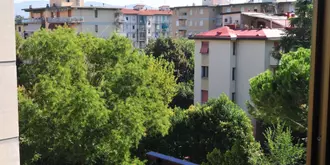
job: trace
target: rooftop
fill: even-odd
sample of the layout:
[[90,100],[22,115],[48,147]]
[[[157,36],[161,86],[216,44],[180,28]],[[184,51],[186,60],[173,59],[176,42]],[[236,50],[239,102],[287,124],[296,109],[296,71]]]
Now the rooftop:
[[109,10],[115,10],[122,9],[122,7],[115,7],[99,6],[60,6],[62,7],[59,6],[55,7],[49,7],[29,8],[21,9],[28,12],[29,11],[42,11],[48,9],[56,9],[54,8],[58,9],[63,8],[67,9],[65,8],[81,9],[97,9],[102,10],[100,9]]
[[283,30],[279,29],[265,29],[267,28],[261,29],[234,29],[236,30],[228,28],[230,27],[225,26],[223,27],[222,27],[195,35],[192,39],[225,39],[223,40],[229,39],[227,40],[234,39],[258,39],[262,40],[273,39],[279,39],[283,34]]
[[290,22],[287,17],[288,16],[279,16],[262,13],[252,12],[243,12],[240,14],[251,17],[264,19],[269,21],[273,21],[272,22],[281,26],[284,28],[290,26]]
[[168,10],[169,11],[165,10],[161,10],[149,9],[136,10],[132,9],[125,9],[125,8],[121,10],[123,14],[142,15],[147,15],[145,16],[150,15],[172,15],[172,11]]

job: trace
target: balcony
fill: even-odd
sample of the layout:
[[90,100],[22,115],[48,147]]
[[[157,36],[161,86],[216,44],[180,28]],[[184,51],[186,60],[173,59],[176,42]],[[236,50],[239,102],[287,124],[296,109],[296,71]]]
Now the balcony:
[[82,17],[58,17],[56,18],[47,18],[48,23],[79,23],[84,22],[84,18]]
[[29,18],[27,19],[23,19],[22,22],[24,24],[41,24],[44,20],[44,18]]
[[179,19],[184,20],[188,19],[188,16],[186,15],[181,15],[180,14]]

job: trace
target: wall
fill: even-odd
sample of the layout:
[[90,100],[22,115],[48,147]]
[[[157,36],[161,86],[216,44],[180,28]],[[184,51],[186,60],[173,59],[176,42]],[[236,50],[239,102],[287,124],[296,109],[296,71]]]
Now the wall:
[[[247,110],[245,103],[246,101],[250,99],[249,94],[250,84],[249,86],[249,81],[251,78],[256,76],[262,72],[266,71],[266,56],[268,56],[269,55],[265,55],[266,49],[265,41],[253,40],[239,40],[237,43],[237,53],[236,82],[236,98],[237,102],[236,102],[243,110]],[[267,48],[267,51],[269,51],[269,48]]]
[[[72,16],[79,16],[84,17],[84,22],[80,24],[77,25],[77,31],[79,32],[90,33],[96,36],[104,38],[108,38],[116,29],[116,27],[114,23],[115,21],[115,11],[117,10],[98,10],[98,16],[99,17],[95,18],[95,10],[93,9],[79,9],[79,8],[72,11]],[[98,32],[95,32],[95,25],[98,25]]]
[[212,98],[218,98],[220,94],[224,93],[228,95],[230,98],[231,94],[230,88],[231,86],[231,58],[232,54],[231,53],[231,47],[230,43],[232,43],[228,40],[212,40],[209,44],[209,99]]
[[203,6],[189,6],[191,7],[178,8],[174,8],[172,17],[171,28],[171,34],[173,37],[177,37],[177,35],[179,32],[179,27],[181,26],[177,26],[177,21],[179,21],[180,15],[181,17],[183,13],[187,13],[186,18],[187,29],[185,31],[187,35],[188,38],[189,34],[196,34],[210,30],[215,28],[216,27],[216,23],[217,7]]
[[18,135],[19,137],[18,124],[18,112],[17,91],[16,68],[15,41],[15,26],[13,17],[14,15],[14,6],[13,1],[5,0],[1,0],[0,4],[3,8],[0,17],[0,21],[4,26],[0,26],[0,41],[4,44],[0,44],[0,48],[2,52],[0,56],[0,165],[20,165],[19,152],[19,142]]
[[202,102],[201,101],[201,88],[202,80],[201,75],[202,57],[200,53],[199,54],[201,47],[201,40],[195,40],[195,55],[194,60],[195,64],[194,71],[194,104]]
[[[222,19],[223,23],[221,24],[225,25],[238,23],[236,24],[240,25],[241,23],[241,14],[239,13],[235,13],[237,14],[229,14],[223,15]],[[225,22],[226,20],[227,18],[227,22]],[[231,18],[231,23],[230,21]]]

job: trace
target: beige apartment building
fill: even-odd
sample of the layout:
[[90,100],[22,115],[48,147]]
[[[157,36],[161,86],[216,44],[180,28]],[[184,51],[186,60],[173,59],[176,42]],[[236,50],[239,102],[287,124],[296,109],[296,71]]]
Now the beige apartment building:
[[220,8],[215,6],[186,6],[182,7],[176,7],[172,8],[173,15],[172,16],[172,21],[171,25],[172,35],[174,37],[187,37],[216,28],[217,26],[217,19],[216,17],[219,12],[220,14]]
[[16,70],[15,41],[15,26],[13,17],[14,15],[14,6],[13,1],[7,0],[1,0],[0,4],[3,8],[0,18],[1,23],[6,26],[0,26],[0,43],[1,41],[0,48],[2,52],[0,56],[0,165],[20,165],[19,150],[19,140],[18,117],[17,85]]
[[[227,26],[232,26],[238,28],[244,28],[245,25],[257,27],[261,25],[277,28],[281,28],[289,26],[284,15],[289,12],[294,13],[295,10],[294,3],[295,0],[273,0],[257,1],[257,0],[244,3],[235,3],[238,2],[243,2],[241,1],[219,0],[203,0],[203,6],[190,6],[176,7],[172,8],[173,13],[172,18],[172,37],[188,37],[193,36],[199,33],[214,29],[218,27]],[[258,13],[261,15],[248,14],[250,13]],[[273,20],[275,20],[274,25],[270,25]]]
[[110,36],[113,32],[118,30],[122,28],[123,18],[121,12],[120,13],[121,8],[103,7],[84,7],[84,0],[72,1],[74,0],[50,0],[50,4],[45,7],[41,8],[34,8],[31,6],[27,9],[22,9],[25,11],[30,13],[30,17],[28,19],[24,19],[23,22],[27,26],[24,26],[25,36],[30,35],[41,28],[49,29],[51,30],[59,26],[67,25],[68,27],[76,29],[77,32],[91,33],[92,34],[99,37],[106,38]]

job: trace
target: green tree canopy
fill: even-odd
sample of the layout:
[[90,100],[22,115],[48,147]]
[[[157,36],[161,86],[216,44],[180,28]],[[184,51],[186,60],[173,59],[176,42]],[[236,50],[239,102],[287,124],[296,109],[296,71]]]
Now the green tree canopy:
[[194,68],[194,59],[193,61],[194,53],[194,41],[186,39],[182,39],[164,38],[162,37],[150,42],[145,49],[146,54],[149,54],[157,58],[165,59],[166,61],[173,62],[174,64],[175,73],[174,74],[177,79],[178,87],[178,94],[174,98],[171,104],[172,108],[173,107],[177,106],[185,109],[189,107],[189,106],[193,104],[193,90]]
[[310,71],[310,50],[301,48],[295,52],[291,52],[284,54],[280,61],[280,63],[275,73],[273,73],[269,70],[251,79],[250,84],[251,87],[249,93],[251,98],[251,102],[248,102],[249,113],[254,117],[262,120],[268,123],[273,123],[279,121],[283,122],[290,126],[295,130],[306,131],[307,127],[308,99],[308,95]]
[[[222,95],[217,99],[211,100],[202,106],[198,105],[187,110],[176,110],[172,120],[173,125],[168,135],[164,137],[155,137],[146,139],[140,145],[140,155],[150,150],[173,156],[182,159],[189,156],[189,161],[200,163],[206,161],[206,155],[216,148],[220,151],[221,156],[219,161],[224,162],[226,158],[229,162],[241,162],[248,162],[250,145],[253,145],[254,140],[252,132],[252,127],[250,119],[244,111],[235,104],[230,101],[227,96]],[[233,147],[239,152],[231,151]]]
[[282,37],[280,46],[282,47],[284,52],[286,53],[292,50],[296,50],[301,47],[306,48],[310,48],[311,44],[312,21],[313,9],[312,1],[306,0],[298,0],[295,4],[296,9],[295,12],[296,17],[290,19],[290,23],[293,28],[288,28],[285,33],[284,37]]
[[22,60],[26,61],[19,69],[19,81],[21,85],[19,92],[19,101],[21,152],[22,162],[28,164],[135,164],[140,162],[131,158],[130,149],[135,148],[142,137],[148,134],[166,134],[170,124],[170,118],[172,111],[167,107],[176,91],[176,83],[173,74],[173,66],[163,60],[158,60],[135,51],[128,39],[116,35],[106,40],[93,37],[89,35],[77,35],[72,29],[60,28],[53,31],[42,30],[27,39],[20,50]]

